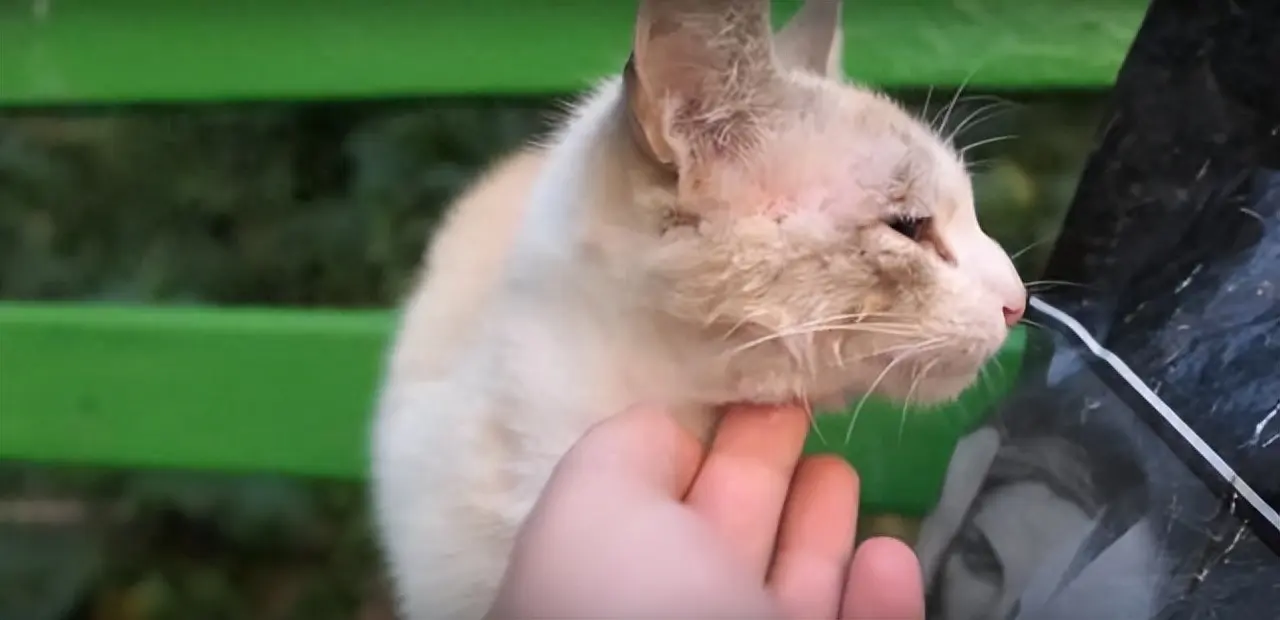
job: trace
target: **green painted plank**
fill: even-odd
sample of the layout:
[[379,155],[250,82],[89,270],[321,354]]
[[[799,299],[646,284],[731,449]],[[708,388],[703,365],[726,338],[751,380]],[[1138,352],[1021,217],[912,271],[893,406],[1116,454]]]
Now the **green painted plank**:
[[32,461],[124,467],[150,467],[351,477],[365,471],[367,426],[384,345],[393,321],[386,312],[356,312],[128,307],[0,303],[0,457]]
[[[576,91],[620,67],[628,51],[633,0],[0,0],[0,103],[14,105],[164,101],[417,96],[447,94],[543,94]],[[968,79],[978,88],[1096,88],[1110,85],[1146,9],[1144,0],[895,0],[891,2],[847,1],[847,68],[855,78],[884,87],[956,86]],[[779,21],[795,9],[796,0],[777,0]]]
[[[356,311],[160,307],[0,302],[0,458],[73,465],[276,473],[343,478],[361,477],[366,470],[368,429],[383,352],[394,322],[390,312]],[[824,415],[807,448],[812,452],[835,452],[852,461],[861,473],[865,508],[871,511],[918,515],[933,505],[953,447],[1014,384],[1023,354],[1026,333],[1016,330],[986,376],[953,405],[922,412],[871,399],[859,415],[855,433],[846,441],[849,413]]]

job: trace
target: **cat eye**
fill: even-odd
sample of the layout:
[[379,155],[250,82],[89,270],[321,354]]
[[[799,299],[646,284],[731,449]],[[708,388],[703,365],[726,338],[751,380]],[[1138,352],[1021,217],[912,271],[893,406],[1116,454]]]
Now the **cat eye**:
[[928,225],[930,221],[929,217],[908,216],[904,215],[894,217],[887,222],[890,227],[900,234],[914,241],[921,241]]

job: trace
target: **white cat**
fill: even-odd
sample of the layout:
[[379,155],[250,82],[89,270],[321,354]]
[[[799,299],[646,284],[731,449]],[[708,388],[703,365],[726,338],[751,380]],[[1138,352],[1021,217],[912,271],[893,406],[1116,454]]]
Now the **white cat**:
[[402,612],[408,619],[481,617],[490,604],[515,533],[558,459],[590,425],[639,401],[665,405],[695,432],[708,433],[719,407],[729,402],[843,401],[848,394],[871,391],[900,400],[935,402],[953,398],[970,383],[1024,311],[1025,291],[1006,253],[978,227],[966,168],[952,146],[889,99],[840,79],[839,2],[810,0],[777,37],[770,32],[768,0],[640,0],[631,57],[622,76],[608,80],[584,101],[549,144],[521,152],[501,164],[461,198],[431,244],[422,280],[408,301],[387,370],[374,432],[374,482],[378,524]]

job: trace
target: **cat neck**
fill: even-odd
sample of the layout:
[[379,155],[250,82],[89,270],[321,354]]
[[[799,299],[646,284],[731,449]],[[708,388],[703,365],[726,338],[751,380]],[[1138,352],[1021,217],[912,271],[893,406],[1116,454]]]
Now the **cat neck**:
[[[702,386],[718,384],[714,377],[689,377],[690,369],[715,367],[708,362],[714,351],[704,337],[702,326],[683,324],[655,310],[633,274],[610,262],[600,248],[607,245],[614,256],[630,248],[642,253],[644,241],[637,218],[644,208],[636,203],[646,191],[658,191],[652,177],[661,173],[643,159],[630,137],[621,78],[605,81],[581,105],[547,149],[543,170],[534,185],[504,271],[503,301],[496,305],[508,324],[554,332],[539,345],[579,349],[581,354],[561,361],[573,367],[624,363],[627,369],[600,369],[602,374],[625,377],[639,386],[668,386],[673,400],[696,400],[679,386]],[[538,321],[523,321],[521,317],[537,316]],[[574,368],[567,372],[582,372],[588,368]]]
[[[610,282],[598,282],[625,276],[611,271],[594,249],[604,244],[611,244],[613,248],[639,244],[640,240],[634,232],[637,194],[636,176],[643,173],[644,165],[628,134],[622,81],[619,77],[604,82],[578,104],[571,117],[552,138],[545,150],[545,161],[540,174],[531,188],[519,230],[507,263],[508,282],[513,285],[609,286]],[[621,303],[634,300],[616,299]]]

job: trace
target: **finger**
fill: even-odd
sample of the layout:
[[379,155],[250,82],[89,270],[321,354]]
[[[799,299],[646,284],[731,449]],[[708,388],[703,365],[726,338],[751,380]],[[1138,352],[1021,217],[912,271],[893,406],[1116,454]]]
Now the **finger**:
[[925,616],[922,574],[917,555],[905,544],[893,538],[872,538],[859,546],[850,565],[840,617],[844,620],[923,620]]
[[783,512],[773,564],[770,573],[770,586],[787,616],[795,619],[835,618],[839,610],[850,558],[853,550],[857,509],[858,481],[853,469],[842,459],[832,456],[819,456],[804,459],[800,462]]
[[635,544],[645,551],[657,548],[659,561],[673,532],[678,536],[680,523],[688,521],[689,511],[681,503],[702,459],[703,445],[695,435],[687,432],[662,408],[634,407],[590,427],[561,458],[529,514],[520,525],[492,617],[506,617],[504,605],[519,605],[519,617],[565,617],[564,609],[545,606],[565,605],[594,617],[617,617],[618,609],[637,609],[642,603],[667,604],[663,596],[635,601],[633,589],[618,587],[636,581],[627,575],[644,577],[645,562],[636,562]]
[[688,491],[703,457],[703,446],[695,436],[687,431],[665,410],[650,406],[636,406],[596,424],[574,445],[561,461],[552,477],[551,487],[573,489],[590,496],[599,484],[612,489],[609,495],[616,496],[621,492],[655,492],[672,499],[683,498]]
[[764,579],[772,553],[779,520],[794,470],[799,459],[809,426],[808,413],[797,407],[754,407],[734,409],[724,414],[708,454],[686,499],[688,505],[706,518],[721,535],[746,568]]

